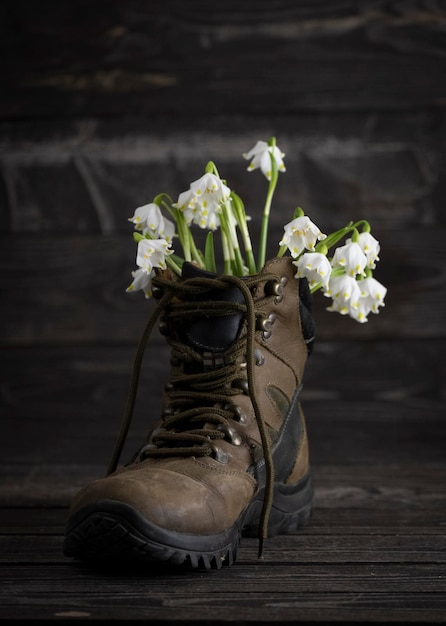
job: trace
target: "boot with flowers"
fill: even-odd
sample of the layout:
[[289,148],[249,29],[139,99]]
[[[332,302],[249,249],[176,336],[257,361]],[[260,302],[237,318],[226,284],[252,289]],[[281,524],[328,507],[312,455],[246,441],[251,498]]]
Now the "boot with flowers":
[[310,519],[313,497],[305,423],[299,399],[306,359],[313,337],[313,327],[309,310],[309,293],[304,281],[297,281],[289,258],[271,260],[258,275],[243,279],[233,276],[213,276],[185,262],[180,281],[168,269],[152,280],[158,302],[155,318],[171,347],[171,374],[165,387],[163,414],[132,462],[84,488],[74,500],[65,540],[65,554],[88,559],[135,559],[167,561],[211,568],[233,563],[242,532],[259,533],[262,540],[268,535],[294,532]]
[[[233,563],[242,534],[259,536],[259,556],[266,536],[295,532],[311,519],[313,496],[306,427],[300,401],[305,364],[313,346],[314,325],[311,313],[311,292],[320,289],[334,300],[330,309],[363,321],[382,304],[386,289],[371,276],[380,249],[366,222],[354,223],[326,237],[299,208],[285,228],[277,256],[265,262],[267,223],[278,172],[284,170],[283,155],[273,141],[259,142],[246,157],[252,160],[249,170],[259,167],[270,181],[263,216],[258,266],[254,259],[242,201],[220,178],[213,163],[209,164],[206,173],[173,203],[165,193],[155,198],[153,203],[137,209],[132,219],[138,244],[137,265],[129,291],[141,290],[158,301],[138,347],[126,411],[108,475],[84,487],[73,500],[64,540],[64,554],[87,560],[166,562],[210,569]],[[146,343],[156,323],[171,348],[171,372],[163,389],[163,413],[131,461],[118,467],[134,407],[139,371]],[[204,253],[199,252],[192,235],[192,223],[209,230]],[[221,230],[224,271],[216,270],[213,231]],[[177,257],[170,248],[175,235],[180,241],[185,258]],[[328,250],[349,233],[352,237],[329,259]],[[161,215],[163,206],[174,218],[175,224]]]

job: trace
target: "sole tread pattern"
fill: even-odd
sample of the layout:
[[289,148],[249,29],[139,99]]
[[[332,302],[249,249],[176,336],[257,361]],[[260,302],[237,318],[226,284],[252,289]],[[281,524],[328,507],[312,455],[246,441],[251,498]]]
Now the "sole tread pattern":
[[192,568],[219,569],[224,565],[232,565],[235,561],[238,542],[224,551],[213,554],[209,554],[183,550],[159,544],[141,535],[139,531],[127,522],[117,518],[108,513],[97,512],[91,514],[81,523],[67,534],[64,541],[64,552],[66,556],[72,556],[89,561],[133,561],[151,563],[168,563],[174,565],[184,565]]

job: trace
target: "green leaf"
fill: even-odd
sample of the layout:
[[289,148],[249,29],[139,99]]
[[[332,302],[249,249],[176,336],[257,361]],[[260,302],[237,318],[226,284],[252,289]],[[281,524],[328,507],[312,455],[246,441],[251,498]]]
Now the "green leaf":
[[211,272],[216,273],[216,266],[214,246],[214,241],[213,232],[209,231],[207,235],[205,246],[205,266],[206,270]]

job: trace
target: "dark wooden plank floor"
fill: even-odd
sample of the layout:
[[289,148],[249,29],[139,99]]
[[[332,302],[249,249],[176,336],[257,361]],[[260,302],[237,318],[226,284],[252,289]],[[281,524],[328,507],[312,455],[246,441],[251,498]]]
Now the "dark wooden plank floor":
[[[250,624],[261,623],[446,623],[446,209],[446,8],[442,2],[415,1],[223,2],[211,7],[208,2],[64,1],[3,0],[0,13],[0,620],[55,621],[148,621],[152,623]],[[216,572],[152,569],[90,569],[62,555],[62,539],[69,503],[80,486],[105,473],[118,430],[137,342],[152,304],[124,293],[136,258],[129,218],[135,208],[163,190],[177,195],[199,176],[211,158],[244,200],[254,224],[265,189],[247,170],[242,153],[273,134],[286,154],[287,173],[281,176],[272,215],[272,242],[276,241],[295,206],[300,205],[325,230],[333,230],[351,219],[368,218],[382,246],[377,276],[389,289],[384,310],[364,325],[325,311],[324,297],[314,298],[318,340],[306,371],[303,404],[307,417],[317,502],[311,524],[298,535],[269,539],[264,561],[256,559],[256,539],[244,539],[235,566]],[[169,355],[161,337],[155,333],[145,359],[135,419],[123,456],[131,454],[157,413]]]

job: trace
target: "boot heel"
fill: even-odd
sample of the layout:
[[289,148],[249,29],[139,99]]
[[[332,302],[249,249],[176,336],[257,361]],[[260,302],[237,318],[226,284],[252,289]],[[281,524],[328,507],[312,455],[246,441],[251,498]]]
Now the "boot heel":
[[[297,483],[291,485],[280,483],[275,484],[273,503],[269,519],[268,528],[268,536],[271,537],[282,534],[292,534],[297,532],[301,528],[308,524],[312,516],[314,493],[311,474],[309,473],[306,477]],[[261,505],[262,492],[253,503],[256,512],[252,516],[252,508],[249,522],[244,528],[242,535],[252,537],[257,536]]]
[[311,474],[308,474],[305,478],[295,484],[291,485],[281,483],[277,483],[275,487],[273,503],[268,526],[268,535],[271,537],[280,534],[291,534],[296,532],[310,521],[313,509],[313,505],[314,493]]

